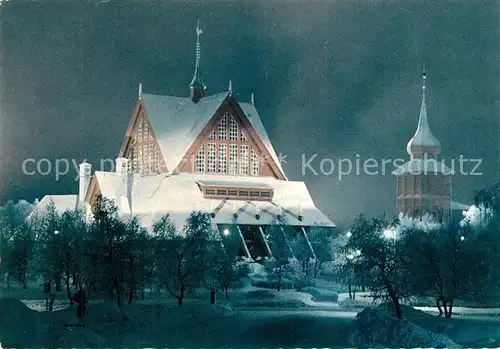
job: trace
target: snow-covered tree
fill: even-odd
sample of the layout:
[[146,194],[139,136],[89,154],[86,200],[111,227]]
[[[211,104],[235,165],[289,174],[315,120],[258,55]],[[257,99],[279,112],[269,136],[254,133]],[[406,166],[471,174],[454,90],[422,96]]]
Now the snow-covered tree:
[[355,271],[359,275],[363,275],[371,292],[374,297],[385,297],[392,302],[397,317],[402,319],[401,300],[405,295],[404,290],[405,281],[401,271],[401,254],[397,249],[397,241],[387,237],[386,231],[393,231],[394,227],[399,223],[396,219],[393,223],[386,222],[385,218],[375,218],[370,221],[361,215],[356,220],[350,231],[351,235],[345,247],[344,253],[347,255]]
[[220,241],[216,241],[209,214],[201,211],[193,211],[187,219],[184,231],[182,235],[177,233],[173,224],[167,215],[154,224],[154,231],[157,235],[158,247],[161,251],[161,255],[157,261],[157,274],[160,278],[161,283],[178,302],[178,305],[182,305],[188,287],[199,287],[203,282],[210,264],[210,256],[214,253],[214,249],[220,245]]
[[270,225],[267,231],[267,237],[273,256],[273,260],[266,263],[266,266],[268,270],[268,275],[272,276],[272,280],[276,285],[278,292],[281,288],[283,283],[284,274],[286,270],[286,266],[293,255],[289,241],[288,242],[287,231],[288,227],[284,219],[278,219]]

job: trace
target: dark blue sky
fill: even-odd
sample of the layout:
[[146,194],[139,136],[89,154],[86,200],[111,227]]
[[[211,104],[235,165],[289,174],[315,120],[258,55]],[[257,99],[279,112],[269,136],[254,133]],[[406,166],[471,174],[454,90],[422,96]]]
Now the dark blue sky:
[[77,193],[76,170],[56,181],[54,176],[24,175],[21,167],[23,160],[47,158],[55,165],[56,158],[87,160],[97,166],[101,159],[116,157],[135,104],[138,83],[143,82],[145,92],[186,96],[194,63],[196,19],[199,15],[204,31],[202,42],[203,77],[211,94],[224,91],[231,79],[236,97],[247,102],[254,91],[256,105],[277,151],[287,154],[286,172],[292,180],[305,180],[319,207],[336,222],[346,224],[360,211],[369,215],[394,213],[396,179],[389,173],[374,176],[351,174],[340,180],[337,175],[301,175],[302,153],[307,158],[317,153],[316,169],[321,158],[354,160],[407,158],[406,143],[415,131],[420,107],[422,61],[426,60],[428,76],[428,115],[435,136],[441,140],[444,158],[482,158],[481,176],[458,176],[454,179],[453,196],[462,202],[472,202],[474,191],[492,183],[498,167],[498,101],[499,5],[495,2],[343,2],[213,1],[209,2],[151,1],[39,1],[12,0],[1,5],[1,74],[0,85],[1,137],[0,200],[32,199],[48,194]]

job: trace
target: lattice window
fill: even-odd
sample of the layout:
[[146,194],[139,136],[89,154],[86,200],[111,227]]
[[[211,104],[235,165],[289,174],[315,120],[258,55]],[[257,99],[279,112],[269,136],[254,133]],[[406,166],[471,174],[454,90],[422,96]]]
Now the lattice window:
[[229,147],[229,169],[228,173],[231,175],[236,175],[237,173],[237,164],[238,150],[238,146],[235,144],[230,144]]
[[155,145],[154,154],[155,172],[159,173],[160,172],[160,168],[159,163],[160,162],[159,155],[159,147]]
[[260,193],[261,197],[265,197],[267,198],[271,197],[271,192],[268,191],[264,191]]
[[242,131],[241,130],[240,139],[242,141],[248,141],[248,140],[244,132]]
[[205,194],[208,195],[216,195],[216,190],[214,189],[206,189]]
[[238,140],[238,126],[236,122],[236,121],[232,115],[229,115],[229,140],[234,141]]
[[227,114],[224,114],[220,120],[218,124],[218,139],[221,140],[227,140]]
[[240,145],[240,171],[240,175],[248,175],[249,167],[249,146],[247,145]]
[[143,120],[144,127],[143,125],[144,130],[143,133],[144,131],[144,141],[147,141],[149,138],[149,131],[148,124],[146,120]]
[[239,196],[246,197],[250,194],[249,193],[248,191],[239,191]]
[[250,196],[253,197],[258,197],[260,196],[260,192],[258,191],[250,191]]
[[254,176],[258,176],[259,174],[259,158],[257,154],[254,149],[252,149],[252,153],[251,168],[251,175]]
[[210,135],[208,139],[211,140],[215,140],[217,139],[216,135],[216,131],[214,129]]
[[138,149],[138,172],[141,173],[142,173],[143,169],[143,157],[142,146],[139,146]]
[[216,171],[216,144],[212,143],[208,143],[210,144],[207,144],[207,170],[205,170],[209,173],[215,173]]
[[217,191],[217,195],[225,196],[227,195],[227,191],[226,190],[218,189]]
[[238,191],[236,190],[228,190],[228,196],[236,196],[238,195]]
[[138,141],[142,143],[143,128],[143,124],[142,119],[141,117],[138,122],[138,124],[137,137]]
[[219,165],[218,172],[226,175],[227,171],[227,144],[219,144],[218,147],[218,167]]
[[196,165],[195,171],[198,173],[204,173],[205,171],[205,148],[203,144],[196,155],[195,167]]

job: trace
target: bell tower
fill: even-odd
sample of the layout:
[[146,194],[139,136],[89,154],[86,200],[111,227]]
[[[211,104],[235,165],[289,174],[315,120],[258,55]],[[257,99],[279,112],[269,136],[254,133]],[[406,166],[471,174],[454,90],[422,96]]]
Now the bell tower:
[[426,73],[424,67],[422,75],[422,99],[418,124],[416,132],[407,145],[407,152],[410,156],[410,160],[393,172],[397,177],[397,197],[396,201],[397,213],[401,213],[414,218],[422,218],[427,213],[440,222],[447,220],[451,217],[451,176],[453,171],[449,169],[441,162],[437,161],[437,156],[441,150],[440,142],[432,133],[428,120],[426,104]]

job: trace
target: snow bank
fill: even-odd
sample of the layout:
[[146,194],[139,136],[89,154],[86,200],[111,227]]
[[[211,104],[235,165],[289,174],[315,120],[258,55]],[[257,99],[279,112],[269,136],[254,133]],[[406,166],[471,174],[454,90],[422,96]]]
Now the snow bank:
[[337,302],[338,300],[338,293],[331,291],[314,287],[305,287],[301,289],[300,288],[300,292],[308,293],[309,294],[313,297],[313,301],[318,302]]
[[393,314],[382,308],[367,308],[358,314],[356,322],[357,328],[356,332],[350,337],[350,343],[358,347],[371,347],[378,346],[402,348],[430,347],[439,348],[451,347],[456,348],[460,346],[444,335],[431,332],[415,324],[404,319],[402,320],[397,319]]

